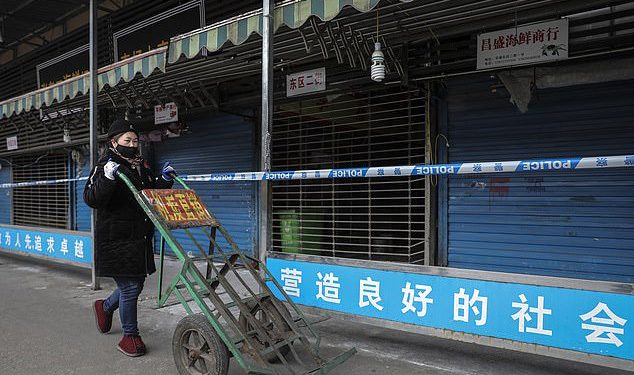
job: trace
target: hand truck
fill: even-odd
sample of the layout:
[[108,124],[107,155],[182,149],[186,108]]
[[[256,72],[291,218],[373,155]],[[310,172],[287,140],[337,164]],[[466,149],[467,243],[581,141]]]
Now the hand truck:
[[[180,374],[226,375],[231,357],[249,374],[326,374],[356,353],[356,349],[352,348],[326,361],[320,354],[320,337],[303,313],[292,301],[262,261],[245,254],[240,250],[228,232],[180,177],[173,175],[183,189],[146,189],[139,192],[126,175],[119,173],[118,177],[128,186],[138,203],[161,234],[158,297],[158,307],[167,306],[169,296],[175,296],[188,315],[178,323],[173,336],[172,346],[175,363]],[[182,264],[179,272],[163,291],[163,271],[166,243]],[[183,230],[194,244],[206,266],[205,274],[198,268],[196,261],[176,239],[172,230]],[[207,254],[192,232],[195,228],[201,231],[209,241]],[[191,302],[202,312],[194,313]]]

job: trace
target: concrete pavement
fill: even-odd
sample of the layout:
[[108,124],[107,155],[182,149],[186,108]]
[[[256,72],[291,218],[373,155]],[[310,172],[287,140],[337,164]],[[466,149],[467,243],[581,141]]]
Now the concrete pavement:
[[[128,358],[117,351],[115,347],[121,335],[119,319],[115,317],[112,333],[105,335],[98,333],[95,327],[91,306],[94,299],[106,297],[115,285],[108,278],[102,281],[103,290],[93,291],[90,287],[90,274],[88,270],[56,265],[0,253],[0,375],[51,374],[176,374],[171,348],[172,334],[177,323],[185,314],[181,307],[175,307],[156,310],[156,274],[148,279],[139,306],[140,331],[150,353],[140,358]],[[432,375],[519,374],[563,374],[588,375],[611,374],[618,375],[631,373],[566,361],[453,341],[334,319],[330,319],[316,325],[323,338],[323,352],[327,358],[354,345],[359,353],[336,370],[333,374],[428,374]],[[230,374],[244,374],[239,366],[231,361]],[[169,273],[176,269],[177,263],[172,261],[167,268]]]

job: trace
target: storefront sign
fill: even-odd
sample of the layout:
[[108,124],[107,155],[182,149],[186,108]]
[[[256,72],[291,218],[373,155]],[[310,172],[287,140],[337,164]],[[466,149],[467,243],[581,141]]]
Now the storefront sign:
[[7,150],[14,150],[18,149],[18,143],[17,136],[13,136],[11,137],[7,137],[6,140],[7,146]]
[[267,266],[294,303],[352,314],[448,330],[517,341],[625,359],[634,360],[634,295],[588,291],[514,283],[498,282],[347,266],[272,258],[268,258]]
[[92,239],[89,233],[77,232],[58,232],[48,231],[44,228],[39,228],[27,229],[4,225],[0,225],[0,235],[1,237],[0,248],[12,252],[23,253],[73,262],[88,264],[92,264]]
[[204,1],[200,0],[194,0],[176,7],[165,12],[156,15],[136,24],[113,33],[113,43],[115,60],[118,61],[161,47],[168,45],[169,41],[172,36],[183,34],[193,30],[201,28],[205,26],[205,12]]
[[477,39],[477,69],[485,69],[563,59],[568,58],[568,18],[555,21],[535,24],[488,33],[480,34]]
[[147,189],[142,192],[155,209],[170,228],[186,228],[212,225],[214,222],[209,213],[200,199],[193,190],[179,189]]
[[159,105],[155,106],[154,111],[154,123],[157,124],[169,123],[178,121],[178,108],[175,102],[165,103],[165,106]]
[[38,88],[46,87],[83,74],[89,71],[89,44],[82,46],[43,63],[37,65],[36,69]]
[[287,97],[289,97],[309,93],[323,91],[326,89],[326,77],[325,68],[316,69],[287,75],[286,87],[287,89]]

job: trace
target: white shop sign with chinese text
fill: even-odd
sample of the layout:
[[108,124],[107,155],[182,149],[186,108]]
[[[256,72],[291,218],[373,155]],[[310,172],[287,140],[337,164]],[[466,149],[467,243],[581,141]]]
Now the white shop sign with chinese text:
[[177,105],[173,102],[165,103],[165,106],[159,105],[155,106],[155,124],[169,123],[178,121],[178,109]]
[[287,89],[287,97],[289,97],[309,93],[323,91],[326,89],[326,81],[325,68],[316,69],[287,75],[286,87]]
[[17,136],[13,136],[11,137],[7,137],[6,140],[7,146],[7,150],[14,150],[18,149],[18,145]]
[[477,41],[477,69],[493,68],[563,59],[568,58],[568,19],[563,19],[555,21],[540,23],[487,33],[479,34]]
[[[281,259],[268,257],[267,267],[291,300],[298,304],[362,316],[510,340],[630,360],[634,360],[634,295],[591,291],[516,283],[491,281],[425,274],[412,273],[333,264]],[[283,298],[280,292],[274,288],[277,298]]]

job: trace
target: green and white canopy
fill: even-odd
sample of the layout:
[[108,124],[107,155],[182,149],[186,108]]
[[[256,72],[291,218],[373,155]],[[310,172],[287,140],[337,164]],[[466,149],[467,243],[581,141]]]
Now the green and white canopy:
[[[55,102],[59,103],[67,99],[73,99],[79,94],[87,94],[90,87],[90,80],[89,73],[80,75],[36,91],[0,102],[0,119],[34,109],[37,110],[44,106],[49,106]],[[153,73],[156,69],[165,72],[167,47],[163,47],[141,54],[137,55],[117,63],[99,69],[98,80],[98,87],[100,92],[106,85],[113,87],[122,81],[129,82],[139,73],[146,77]]]
[[[235,45],[239,45],[248,39],[251,34],[256,33],[262,36],[262,10],[260,10],[209,26],[193,32],[172,38],[169,47],[169,63],[175,63],[183,54],[188,58],[193,58],[204,48],[210,52],[216,51],[229,41]],[[301,27],[311,16],[316,16],[325,21],[333,20],[347,5],[361,12],[371,11],[381,0],[293,0],[277,5],[274,10],[274,32],[283,25],[293,28]],[[414,0],[399,0],[403,2],[409,2]]]

